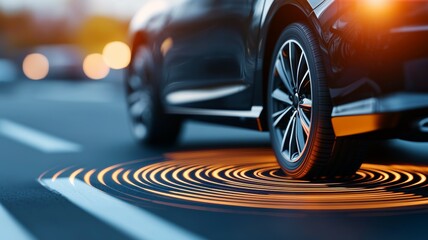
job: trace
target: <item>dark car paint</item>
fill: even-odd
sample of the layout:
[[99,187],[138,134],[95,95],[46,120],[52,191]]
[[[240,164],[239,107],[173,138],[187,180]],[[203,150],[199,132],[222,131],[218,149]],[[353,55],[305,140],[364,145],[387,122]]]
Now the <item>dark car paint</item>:
[[[345,132],[341,135],[349,135],[373,131],[388,127],[396,127],[400,120],[393,124],[382,124],[391,113],[417,110],[418,118],[428,117],[428,103],[419,103],[427,99],[428,87],[427,75],[428,63],[427,59],[428,53],[428,30],[422,27],[428,26],[428,5],[425,1],[397,2],[399,6],[391,19],[363,15],[361,1],[307,0],[172,0],[160,11],[152,15],[143,9],[139,15],[145,14],[144,20],[136,16],[131,25],[131,33],[134,49],[141,45],[148,46],[152,52],[155,64],[153,71],[158,73],[158,82],[165,98],[165,107],[172,113],[190,115],[205,115],[210,120],[265,129],[264,114],[256,116],[257,121],[250,121],[250,125],[244,124],[248,118],[247,114],[252,108],[265,105],[265,86],[271,59],[270,53],[275,41],[275,36],[289,23],[296,21],[304,22],[313,29],[317,36],[326,67],[331,97],[334,108],[332,113],[333,123],[338,126],[350,120],[346,117],[363,116],[362,125],[369,116],[370,125],[374,121],[375,125],[360,131]],[[190,91],[218,93],[223,88],[235,88],[240,90],[216,98],[196,101],[167,101],[172,97],[183,96]],[[167,40],[173,42],[167,52],[161,49]],[[423,30],[410,31],[412,26],[420,26]],[[233,119],[233,111],[241,112]],[[397,109],[393,104],[402,106]],[[215,110],[210,115],[209,110]]]

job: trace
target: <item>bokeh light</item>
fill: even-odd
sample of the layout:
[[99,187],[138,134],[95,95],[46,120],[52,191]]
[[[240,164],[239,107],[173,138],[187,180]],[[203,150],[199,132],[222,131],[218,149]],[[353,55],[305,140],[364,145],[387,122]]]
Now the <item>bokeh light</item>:
[[95,53],[87,56],[84,60],[83,64],[83,68],[84,72],[88,78],[95,80],[99,80],[104,78],[109,74],[110,70],[110,69],[106,64],[102,55],[97,53]]
[[126,68],[129,64],[131,60],[131,51],[128,45],[122,42],[118,41],[113,41],[115,42],[108,43],[104,48],[103,52],[103,56],[104,60],[107,65],[108,66],[113,69],[121,69]]
[[38,53],[34,53],[26,56],[23,62],[23,71],[26,77],[32,80],[40,80],[44,78],[48,75],[49,71],[49,62],[47,58],[43,55]]
[[161,51],[164,56],[166,56],[166,55],[170,50],[173,46],[173,42],[172,38],[168,38],[164,40],[161,46]]

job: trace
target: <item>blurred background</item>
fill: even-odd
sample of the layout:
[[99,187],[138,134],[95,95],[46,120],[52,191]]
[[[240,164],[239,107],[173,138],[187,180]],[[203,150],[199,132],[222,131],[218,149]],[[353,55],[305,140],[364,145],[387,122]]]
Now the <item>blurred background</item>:
[[121,76],[117,72],[129,64],[129,51],[126,44],[128,24],[133,15],[145,1],[141,0],[41,0],[34,1],[30,0],[0,0],[0,82],[8,82],[26,79],[34,80],[53,79],[87,79],[98,80],[111,78],[115,76]]

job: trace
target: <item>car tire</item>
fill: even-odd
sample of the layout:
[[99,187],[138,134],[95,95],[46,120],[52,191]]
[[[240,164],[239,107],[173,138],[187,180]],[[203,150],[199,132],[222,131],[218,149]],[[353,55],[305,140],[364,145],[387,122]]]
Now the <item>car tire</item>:
[[143,47],[138,49],[128,70],[126,80],[126,91],[127,103],[131,124],[131,130],[137,141],[142,144],[154,146],[166,146],[174,144],[177,140],[180,134],[182,126],[182,121],[180,117],[175,115],[170,115],[166,113],[161,98],[158,81],[158,77],[152,72],[154,61],[151,52],[146,48]]
[[295,178],[310,179],[352,176],[360,168],[365,151],[365,143],[355,139],[345,138],[336,138],[331,121],[332,106],[326,79],[325,68],[320,52],[319,44],[312,31],[308,26],[302,23],[294,23],[285,28],[279,37],[272,57],[267,94],[268,120],[272,144],[278,162],[283,170],[287,175]]

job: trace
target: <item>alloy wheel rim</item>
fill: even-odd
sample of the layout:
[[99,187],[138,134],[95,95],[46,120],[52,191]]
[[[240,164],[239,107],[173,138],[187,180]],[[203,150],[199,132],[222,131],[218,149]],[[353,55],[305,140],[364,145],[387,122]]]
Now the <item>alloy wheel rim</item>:
[[128,92],[127,101],[132,124],[132,130],[137,139],[144,139],[147,134],[148,130],[144,120],[150,117],[148,113],[149,113],[148,109],[150,104],[150,97],[147,89],[144,88],[142,81],[140,77],[135,75],[129,79],[128,86]]
[[273,78],[273,87],[271,95],[272,103],[272,128],[277,141],[280,143],[280,151],[285,160],[291,163],[296,163],[300,159],[306,148],[311,131],[312,109],[312,84],[311,73],[306,53],[300,44],[294,40],[287,40],[281,47],[276,56]]

